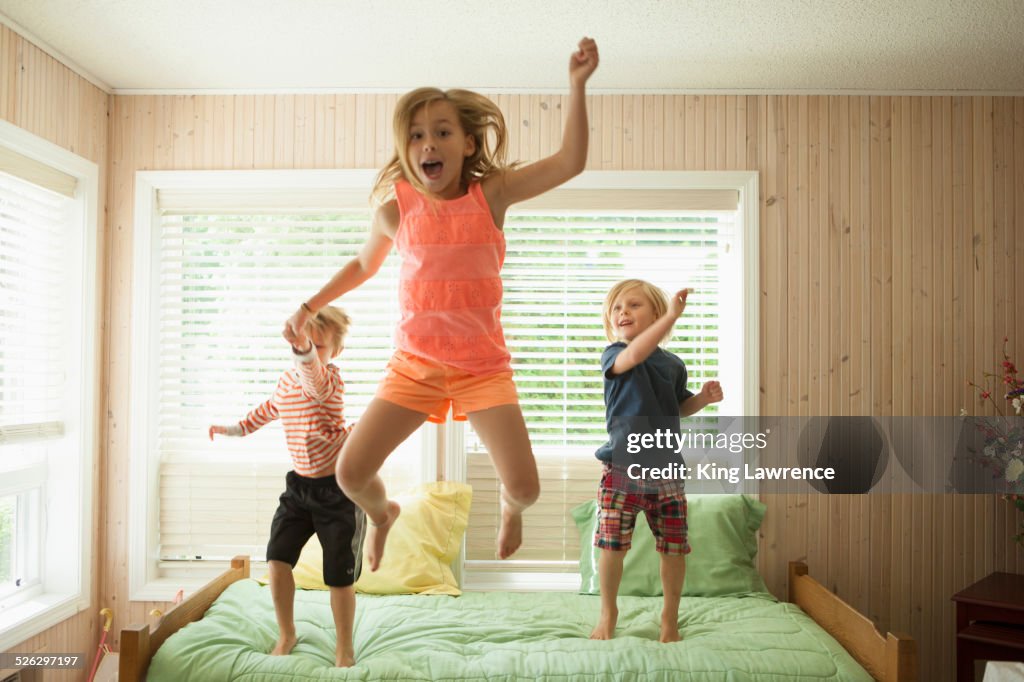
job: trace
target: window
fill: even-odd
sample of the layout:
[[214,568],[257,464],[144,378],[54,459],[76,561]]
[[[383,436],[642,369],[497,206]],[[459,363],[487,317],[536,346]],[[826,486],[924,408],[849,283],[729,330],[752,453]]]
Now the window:
[[[42,511],[39,505],[39,498],[45,486],[37,471],[31,471],[38,478],[31,485],[23,487],[19,492],[0,497],[0,599],[9,607],[40,593],[40,526]],[[7,489],[17,489],[8,484]]]
[[[367,233],[373,171],[204,171],[137,173],[134,300],[133,415],[131,598],[164,600],[183,584],[199,584],[238,552],[260,558],[289,460],[275,425],[243,439],[206,440],[207,425],[235,421],[268,397],[290,358],[279,331],[286,316],[357,252]],[[526,543],[513,562],[491,562],[497,517],[497,486],[490,463],[471,430],[457,423],[425,428],[387,461],[383,472],[391,490],[434,477],[470,481],[475,488],[466,551],[466,586],[509,585],[509,571],[530,573],[528,586],[569,585],[576,569],[576,531],[567,510],[595,493],[599,466],[592,453],[605,436],[602,389],[596,363],[605,343],[600,320],[602,298],[612,282],[637,275],[665,287],[689,285],[701,290],[689,303],[684,327],[672,349],[687,360],[692,383],[715,376],[731,389],[720,414],[756,413],[756,232],[756,173],[587,173],[566,187],[522,205],[508,217],[503,318],[523,404],[542,475],[543,497],[527,516]],[[393,253],[381,272],[340,302],[354,321],[340,364],[346,385],[346,418],[356,421],[372,395],[390,354],[395,321],[397,255]]]
[[671,293],[686,285],[696,289],[667,347],[686,361],[690,388],[696,392],[704,381],[718,378],[726,389],[726,400],[700,413],[725,415],[756,414],[756,350],[754,302],[748,287],[756,282],[756,271],[743,254],[756,254],[743,197],[757,197],[753,174],[689,173],[586,173],[571,184],[511,210],[505,224],[507,254],[503,274],[505,290],[502,317],[522,407],[540,472],[542,495],[524,517],[524,543],[512,561],[494,561],[494,545],[499,523],[498,482],[485,450],[469,426],[450,428],[450,436],[460,447],[453,448],[450,466],[464,475],[474,488],[474,502],[466,538],[464,585],[470,588],[578,588],[579,542],[571,514],[572,508],[595,495],[601,467],[593,453],[607,438],[599,357],[607,344],[601,320],[603,299],[612,284],[624,278],[644,278]]
[[[150,477],[136,489],[153,491],[149,499],[135,498],[136,518],[149,519],[133,581],[132,598],[155,597],[219,572],[233,555],[245,554],[262,561],[277,500],[291,465],[279,421],[244,438],[207,439],[208,424],[233,424],[272,395],[281,372],[291,366],[291,351],[281,336],[282,323],[304,297],[310,296],[359,250],[369,230],[371,173],[140,173],[138,187],[152,203],[136,236],[143,235],[136,257],[145,264],[136,281],[139,345],[134,390],[141,397],[132,403],[144,407],[133,423],[146,444],[135,449]],[[338,302],[353,320],[339,364],[345,386],[345,415],[348,422],[356,422],[373,395],[391,353],[396,319],[397,255],[392,255],[377,275]],[[382,474],[393,492],[434,476],[428,428],[410,438],[386,463]]]
[[20,584],[19,576],[24,572],[20,567],[19,547],[18,538],[20,534],[18,527],[20,517],[18,513],[19,507],[17,496],[7,496],[0,499],[0,599],[8,595]]
[[[0,120],[0,651],[70,616],[89,604],[92,520],[93,455],[95,451],[96,275],[97,166]],[[53,519],[76,519],[75,523],[54,523]]]

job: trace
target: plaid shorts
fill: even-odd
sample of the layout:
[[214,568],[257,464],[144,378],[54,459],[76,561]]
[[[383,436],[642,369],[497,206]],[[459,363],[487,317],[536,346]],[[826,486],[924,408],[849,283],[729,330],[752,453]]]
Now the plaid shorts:
[[598,501],[599,521],[593,544],[598,548],[619,551],[629,550],[637,513],[643,511],[656,542],[656,552],[669,555],[684,555],[690,553],[691,549],[688,543],[687,504],[681,485],[669,485],[655,492],[640,492],[628,490],[613,484],[617,479],[609,466],[606,466],[601,482]]

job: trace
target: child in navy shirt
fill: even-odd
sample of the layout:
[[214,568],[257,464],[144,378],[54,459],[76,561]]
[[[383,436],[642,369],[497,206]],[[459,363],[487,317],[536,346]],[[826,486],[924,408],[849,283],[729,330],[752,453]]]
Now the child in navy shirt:
[[669,302],[660,289],[643,280],[620,281],[607,293],[603,314],[606,335],[611,342],[601,357],[609,441],[595,453],[605,463],[599,493],[599,522],[593,545],[601,549],[599,560],[601,613],[591,639],[612,639],[617,621],[617,595],[622,576],[625,553],[629,550],[637,513],[644,510],[660,555],[664,599],[660,631],[660,642],[679,641],[678,610],[685,574],[685,555],[691,551],[687,541],[686,500],[682,481],[665,481],[653,489],[634,486],[612,462],[612,452],[621,452],[630,423],[670,420],[678,430],[678,417],[693,414],[724,397],[718,381],[707,381],[697,395],[686,388],[687,371],[681,359],[658,346],[669,338],[674,324],[684,310],[689,289],[679,290]]

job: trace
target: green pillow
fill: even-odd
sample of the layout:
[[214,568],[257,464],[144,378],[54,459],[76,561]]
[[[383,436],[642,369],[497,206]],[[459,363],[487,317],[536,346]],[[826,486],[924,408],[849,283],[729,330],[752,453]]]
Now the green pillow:
[[[765,504],[744,495],[688,495],[688,534],[692,552],[687,555],[683,595],[694,597],[738,596],[753,593],[767,593],[766,585],[756,569],[757,535],[766,510]],[[655,549],[655,540],[642,513],[635,523],[631,549],[626,554],[619,594],[631,596],[658,596],[662,594],[660,575],[660,559]],[[590,500],[573,509],[572,514],[580,534],[581,552],[580,560],[581,594],[599,594],[598,557],[599,549],[592,545],[597,522],[597,500]]]

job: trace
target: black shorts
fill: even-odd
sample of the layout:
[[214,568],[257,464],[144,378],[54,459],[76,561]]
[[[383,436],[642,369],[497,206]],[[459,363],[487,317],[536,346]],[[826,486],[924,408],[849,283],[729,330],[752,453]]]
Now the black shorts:
[[364,513],[339,488],[334,476],[319,478],[308,478],[289,471],[286,477],[286,489],[279,499],[279,506],[273,518],[266,556],[267,560],[282,561],[294,567],[298,560],[302,549],[311,536],[316,533],[323,549],[323,576],[325,584],[332,587],[352,586],[361,573],[361,550],[366,526]]

